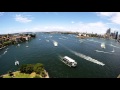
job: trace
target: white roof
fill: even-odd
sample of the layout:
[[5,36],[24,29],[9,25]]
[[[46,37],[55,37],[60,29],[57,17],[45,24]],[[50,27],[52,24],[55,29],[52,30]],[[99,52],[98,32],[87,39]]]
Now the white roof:
[[63,57],[67,59],[71,62],[75,62],[76,61],[67,56]]

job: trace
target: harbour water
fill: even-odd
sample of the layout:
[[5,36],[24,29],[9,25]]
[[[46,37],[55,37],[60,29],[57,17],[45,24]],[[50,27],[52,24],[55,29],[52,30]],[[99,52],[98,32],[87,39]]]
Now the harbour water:
[[[48,72],[50,77],[55,78],[117,78],[120,72],[120,44],[113,40],[108,40],[96,38],[90,38],[80,39],[75,36],[76,35],[70,34],[53,34],[41,33],[37,33],[36,36],[36,38],[31,40],[28,42],[21,43],[19,47],[16,45],[12,45],[0,50],[0,75],[7,73],[9,70],[14,71],[18,70],[18,69],[22,64],[26,64],[43,63],[47,72]],[[77,63],[77,67],[75,68],[71,68],[66,65],[60,60],[60,56],[68,56],[75,60]],[[18,60],[20,65],[19,66],[15,66],[14,64],[16,59]],[[105,43],[105,49],[101,48],[101,43]],[[58,46],[54,46],[53,41],[56,41],[58,44]]]

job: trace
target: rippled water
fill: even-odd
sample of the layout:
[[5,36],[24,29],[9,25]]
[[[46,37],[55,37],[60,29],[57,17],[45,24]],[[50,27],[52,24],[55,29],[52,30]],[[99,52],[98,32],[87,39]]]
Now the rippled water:
[[[7,73],[10,70],[15,71],[20,67],[18,67],[14,65],[15,59],[19,60],[20,64],[20,65],[24,64],[43,63],[50,76],[50,77],[57,78],[72,78],[70,77],[77,78],[115,78],[119,75],[120,71],[120,43],[118,43],[113,40],[109,40],[94,38],[82,39],[82,40],[75,37],[75,35],[55,34],[49,34],[41,33],[37,33],[37,37],[28,42],[21,43],[19,47],[16,45],[12,45],[8,47],[1,50],[0,51],[0,75],[3,74]],[[61,63],[59,56],[68,56],[77,61],[77,67],[75,68],[71,68],[63,63],[62,61]],[[101,43],[105,43],[106,47],[106,49],[102,49],[101,47]],[[55,47],[53,43],[53,41],[54,41],[58,42],[58,46]]]

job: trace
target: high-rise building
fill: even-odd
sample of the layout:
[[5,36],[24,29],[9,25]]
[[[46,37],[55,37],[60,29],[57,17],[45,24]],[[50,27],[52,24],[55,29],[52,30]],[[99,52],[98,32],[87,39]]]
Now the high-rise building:
[[106,32],[106,34],[110,34],[111,32],[111,28],[109,28]]
[[115,39],[118,39],[118,31],[116,31],[115,34]]
[[109,28],[106,32],[106,38],[110,38],[111,32],[111,28]]

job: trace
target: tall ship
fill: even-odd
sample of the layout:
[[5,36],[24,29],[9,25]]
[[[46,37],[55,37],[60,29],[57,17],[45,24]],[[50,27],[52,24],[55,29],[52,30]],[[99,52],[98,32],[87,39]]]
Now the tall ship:
[[71,58],[67,56],[64,56],[61,60],[62,62],[71,67],[76,67],[77,66],[77,62]]

